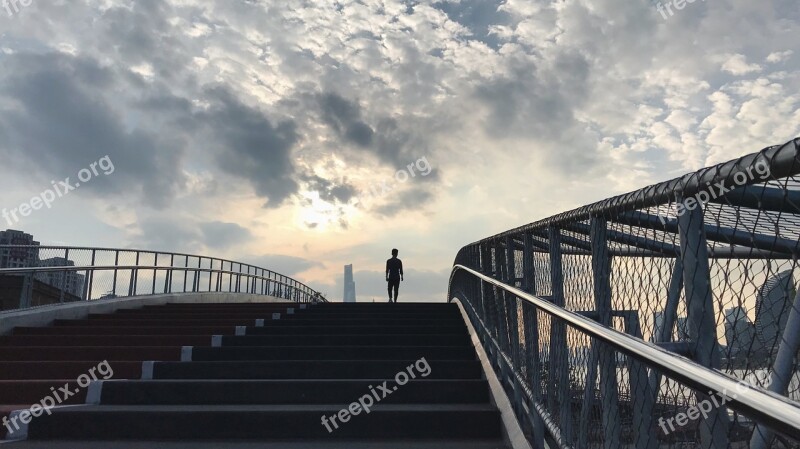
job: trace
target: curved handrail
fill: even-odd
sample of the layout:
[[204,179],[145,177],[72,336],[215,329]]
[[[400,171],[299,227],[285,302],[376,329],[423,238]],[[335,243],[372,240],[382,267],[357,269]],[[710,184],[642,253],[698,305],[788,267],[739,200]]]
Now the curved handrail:
[[[112,293],[117,294],[117,272],[131,272],[127,297],[139,291],[139,273],[153,273],[151,290],[147,294],[162,293],[156,289],[156,273],[166,271],[163,293],[173,293],[172,272],[184,272],[183,291],[201,291],[199,273],[208,273],[208,291],[225,291],[222,276],[229,276],[229,289],[233,292],[233,280],[236,279],[235,290],[240,292],[240,278],[245,278],[247,283],[253,283],[252,287],[246,286],[246,290],[260,291],[254,282],[261,282],[263,293],[268,294],[270,287],[278,287],[279,293],[296,292],[297,300],[301,298],[311,301],[327,302],[323,295],[300,281],[273,271],[253,265],[226,259],[183,253],[177,253],[136,249],[47,245],[10,245],[0,245],[0,249],[13,250],[36,251],[35,260],[28,260],[25,266],[10,268],[0,268],[0,275],[7,274],[13,275],[61,272],[69,273],[84,272],[88,275],[84,279],[84,294],[90,294],[87,300],[91,300],[95,273],[114,271]],[[66,260],[73,265],[43,266],[36,264],[43,252],[49,250],[61,251],[51,256]],[[19,307],[29,307],[30,297],[30,282],[25,282]],[[104,253],[110,253],[114,260],[113,265],[101,265],[95,264],[96,259],[107,257]],[[125,258],[135,258],[135,264],[119,264],[121,256]],[[62,295],[60,301],[64,301],[64,281],[61,282]],[[90,258],[89,264],[81,264],[80,259]],[[139,263],[142,257],[149,259],[146,263]],[[188,279],[188,273],[194,273],[194,279]],[[212,284],[212,275],[216,275],[216,281]],[[187,278],[192,284],[187,286]],[[176,291],[182,288],[178,284]],[[77,258],[75,253],[82,253]]]
[[[530,303],[537,308],[564,321],[573,327],[593,337],[605,342],[648,365],[661,371],[695,389],[703,391],[712,390],[729,398],[726,403],[743,410],[775,429],[796,438],[800,438],[800,407],[795,403],[779,395],[755,387],[662,349],[652,344],[604,326],[588,318],[555,305],[545,299],[534,296],[520,289],[501,282],[463,265],[455,264],[451,273],[450,282],[451,287],[456,272],[463,271]],[[453,299],[453,291],[448,293],[448,301]],[[727,396],[734,392],[734,396]]]

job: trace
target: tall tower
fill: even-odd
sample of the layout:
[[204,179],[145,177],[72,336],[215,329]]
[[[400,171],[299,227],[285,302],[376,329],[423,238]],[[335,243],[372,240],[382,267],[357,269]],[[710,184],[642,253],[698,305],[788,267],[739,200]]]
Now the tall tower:
[[344,287],[343,302],[348,303],[352,303],[356,302],[355,283],[353,277],[353,268],[352,264],[344,266]]

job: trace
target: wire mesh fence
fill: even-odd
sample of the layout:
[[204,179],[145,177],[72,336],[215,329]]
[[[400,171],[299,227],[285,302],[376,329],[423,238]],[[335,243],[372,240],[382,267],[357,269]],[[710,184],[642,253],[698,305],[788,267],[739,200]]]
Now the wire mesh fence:
[[299,281],[270,270],[243,263],[222,259],[185,254],[121,249],[27,245],[0,245],[0,282],[3,293],[0,298],[0,310],[11,310],[55,303],[109,299],[122,297],[174,293],[224,292],[262,294],[299,302],[325,301],[322,295]]
[[769,391],[783,400],[791,418],[771,422],[763,413],[736,400],[736,393],[700,389],[692,380],[656,368],[643,357],[631,357],[626,349],[605,343],[498,287],[456,269],[451,280],[450,295],[462,301],[476,327],[485,329],[484,346],[503,360],[497,367],[518,399],[516,405],[532,441],[547,438],[557,447],[584,448],[800,448],[792,429],[800,429],[800,367],[796,358],[800,344],[800,300],[797,296],[798,260],[800,241],[800,139],[669,181],[587,206],[484,239],[462,248],[455,261],[461,265],[651,345],[652,351],[665,350],[741,382],[743,391]]

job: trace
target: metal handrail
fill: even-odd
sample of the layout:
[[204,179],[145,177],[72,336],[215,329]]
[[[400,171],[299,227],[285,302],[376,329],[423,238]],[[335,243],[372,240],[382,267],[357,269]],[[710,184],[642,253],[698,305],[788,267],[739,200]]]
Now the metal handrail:
[[[775,179],[800,174],[800,138],[796,138],[784,144],[768,147],[756,153],[749,154],[740,158],[699,170],[674,179],[656,184],[590,204],[531,223],[511,229],[473,243],[467,246],[476,245],[495,239],[499,239],[534,230],[543,230],[549,227],[576,223],[594,216],[606,214],[616,214],[666,204],[675,200],[676,195],[687,197],[711,190],[720,183],[730,187],[736,174],[751,171],[760,163],[768,166],[771,177]],[[767,199],[780,202],[788,198],[792,201],[795,207],[800,207],[800,190],[790,190],[786,189],[779,198],[757,198],[762,206]],[[750,185],[731,190],[727,197],[741,197],[750,192],[743,188],[754,189]],[[800,213],[796,208],[793,213]]]
[[96,252],[100,251],[111,252],[119,252],[173,256],[204,259],[226,263],[239,265],[243,267],[255,268],[273,274],[283,276],[276,272],[250,264],[222,258],[212,257],[186,253],[161,251],[155,250],[148,250],[132,248],[89,247],[79,246],[43,245],[0,245],[0,249],[27,249],[50,250],[68,250],[91,251]]
[[[158,272],[167,271],[164,281],[163,293],[179,292],[182,287],[178,284],[174,292],[173,272],[184,272],[182,292],[213,291],[251,291],[256,294],[260,289],[265,294],[269,294],[268,289],[278,287],[281,293],[300,295],[294,300],[301,301],[300,296],[309,301],[327,302],[323,295],[310,287],[294,279],[271,270],[230,260],[183,253],[115,248],[27,245],[0,245],[0,249],[18,249],[38,252],[49,250],[63,251],[63,257],[74,265],[50,266],[33,265],[11,268],[0,268],[0,275],[27,275],[20,298],[20,308],[30,307],[30,290],[32,286],[31,278],[37,273],[60,272],[70,273],[85,272],[84,294],[89,295],[83,300],[92,300],[94,276],[96,272],[113,271],[114,275],[113,280],[112,293],[117,296],[118,271],[130,272],[130,284],[127,296],[138,294],[140,283],[139,276],[140,272],[152,273],[152,286],[146,294],[161,294],[160,289],[156,290],[156,276]],[[114,265],[95,265],[98,253],[114,252]],[[69,258],[79,251],[89,251],[91,256],[90,264],[82,265]],[[119,265],[120,253],[136,254],[135,264]],[[208,290],[201,286],[200,273],[208,273]],[[153,263],[143,264],[139,263],[141,256],[154,257]],[[61,290],[60,303],[65,301],[65,287],[63,279],[61,287],[53,285]],[[229,276],[228,287],[223,286],[222,276]],[[189,258],[197,258],[197,264],[189,264]],[[194,279],[188,279],[188,273],[194,273]],[[212,280],[214,273],[218,277],[212,286]],[[159,265],[159,259],[165,263]],[[225,264],[230,266],[225,270]],[[192,283],[187,286],[187,280]],[[261,283],[260,287],[254,283]]]
[[[659,370],[697,390],[714,392],[726,395],[730,399],[725,403],[748,413],[765,424],[794,438],[800,438],[800,407],[792,401],[779,395],[742,382],[717,371],[704,367],[685,358],[662,349],[653,344],[630,336],[602,325],[588,318],[560,307],[543,298],[537,297],[515,287],[501,282],[463,265],[455,264],[451,273],[450,285],[457,271],[464,271],[477,278],[532,304],[536,308],[564,321],[574,328],[605,342],[651,367]],[[452,300],[454,292],[449,292],[448,299]]]

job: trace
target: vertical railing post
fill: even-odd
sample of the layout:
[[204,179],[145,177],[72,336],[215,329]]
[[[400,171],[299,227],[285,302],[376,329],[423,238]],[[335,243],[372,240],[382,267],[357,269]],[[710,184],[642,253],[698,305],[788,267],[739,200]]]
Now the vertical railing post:
[[[493,333],[492,327],[491,305],[494,301],[494,291],[491,285],[482,280],[480,281],[482,297],[481,303],[483,316],[490,334]],[[492,259],[491,250],[488,242],[483,242],[480,246],[481,272],[487,276],[493,276],[492,269]],[[491,361],[493,358],[493,345],[483,345],[487,350],[487,355]]]
[[[683,264],[680,257],[676,257],[667,294],[667,299],[665,307],[663,311],[663,322],[660,329],[656,324],[654,316],[654,334],[652,340],[655,343],[672,342],[673,331],[677,316],[677,312],[683,285]],[[658,401],[662,376],[658,370],[651,370],[649,377],[650,392],[653,398],[652,400],[654,404]]]
[[[117,279],[118,275],[118,271],[115,267],[113,274],[112,289],[112,297],[116,297]],[[115,258],[114,265],[116,268],[119,264],[119,250],[115,250]]]
[[[518,416],[522,416],[523,410],[522,388],[516,375],[517,371],[522,371],[520,364],[520,345],[519,314],[518,297],[510,295],[506,295],[507,301],[508,323],[510,327],[509,337],[511,341],[510,349],[512,353],[511,359],[513,364],[511,376],[514,394],[514,406]],[[513,236],[506,236],[506,278],[505,283],[516,287],[516,244]]]
[[[554,317],[551,321],[551,331],[548,380],[548,408],[553,412],[558,402],[560,430],[565,441],[571,443],[573,438],[571,400],[569,376],[569,350],[567,346],[567,332],[566,323]],[[552,302],[559,307],[565,307],[564,284],[561,243],[561,230],[551,226],[548,230],[551,273],[552,295]]]
[[[593,406],[596,374],[599,363],[600,388],[604,441],[604,447],[608,449],[620,447],[621,437],[618,392],[618,382],[616,372],[616,352],[606,344],[593,340],[590,358],[589,374],[587,380],[582,411],[581,434],[581,447],[586,447],[586,431],[589,426],[588,420],[589,412]],[[590,222],[591,260],[595,302],[595,308],[599,323],[606,327],[611,327],[612,295],[610,280],[611,272],[611,256],[608,249],[607,230],[607,223],[605,217],[592,217]]]
[[[59,303],[63,303],[64,301],[66,287],[67,281],[68,272],[66,270],[61,272],[61,281],[60,294]],[[67,266],[69,259],[69,248],[65,248],[64,257],[65,261],[64,265]]]
[[[775,358],[769,380],[768,390],[779,395],[785,395],[793,375],[795,356],[800,348],[800,291],[795,296],[780,342],[778,352]],[[773,446],[774,435],[773,431],[765,426],[759,424],[753,433],[750,444],[750,449],[765,449]]]
[[156,283],[157,273],[158,261],[159,253],[155,252],[157,253],[154,253],[155,260],[154,261],[154,266],[152,284],[151,294],[155,294]]
[[[94,270],[91,270],[87,270],[87,276],[86,281],[87,281],[85,289],[85,299],[91,301],[93,284]],[[96,250],[92,248],[90,266],[94,266],[96,262]]]
[[[540,403],[542,398],[541,391],[539,347],[538,313],[536,308],[530,304],[524,302],[522,307],[525,350],[526,369],[528,379],[535,403]],[[535,295],[535,275],[533,261],[533,236],[529,233],[525,233],[523,239],[523,270],[522,290]],[[529,407],[532,413],[531,424],[533,431],[533,448],[544,448],[544,424],[542,418],[533,407]]]
[[[717,343],[713,300],[711,288],[707,242],[705,237],[703,211],[699,204],[692,208],[688,202],[683,205],[682,213],[678,214],[678,223],[687,309],[689,333],[695,361],[708,368],[720,369],[721,357]],[[729,421],[727,407],[721,406],[715,408],[702,419],[700,426],[701,444],[704,449],[719,449],[728,447]],[[696,392],[697,403],[709,400],[709,396],[704,392]]]
[[[138,273],[138,269],[132,269],[130,278],[128,296],[134,296],[136,291],[137,277]],[[135,266],[139,265],[140,254],[137,250],[135,260]]]
[[188,256],[184,256],[185,260],[185,264],[183,272],[184,273],[183,288],[183,289],[181,293],[186,293],[186,287],[188,276],[188,261],[189,257]]

